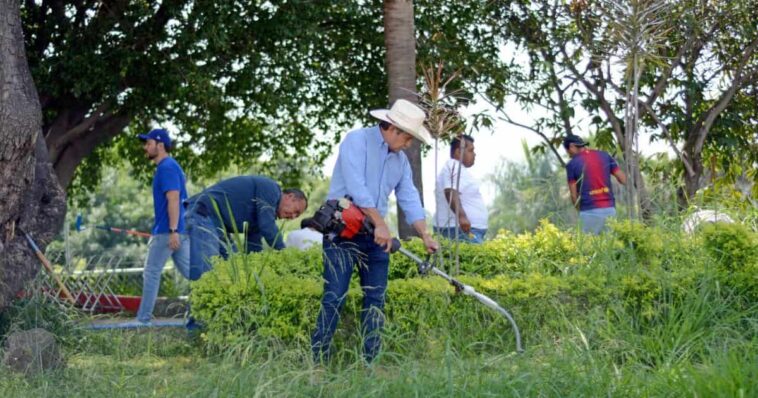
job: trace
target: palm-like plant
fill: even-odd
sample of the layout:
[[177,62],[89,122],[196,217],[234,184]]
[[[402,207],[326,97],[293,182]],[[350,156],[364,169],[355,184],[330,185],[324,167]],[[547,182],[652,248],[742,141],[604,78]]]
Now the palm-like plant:
[[607,42],[601,44],[609,57],[618,57],[624,68],[625,86],[624,90],[625,108],[624,157],[626,161],[628,216],[636,219],[638,207],[642,208],[637,190],[639,166],[638,130],[639,122],[639,82],[646,65],[665,62],[659,52],[666,43],[670,29],[669,21],[672,13],[672,4],[666,0],[605,0],[600,5],[601,15],[607,22]]
[[[424,81],[422,89],[418,94],[419,104],[425,111],[427,115],[427,127],[435,140],[435,162],[435,173],[438,168],[438,158],[439,140],[448,141],[459,136],[464,132],[466,125],[464,120],[460,114],[459,107],[466,102],[462,96],[464,89],[448,89],[449,85],[457,79],[460,75],[457,70],[445,78],[443,65],[440,61],[436,66],[432,65],[422,69]],[[456,177],[456,181],[451,182],[457,191],[460,185],[460,176],[463,165],[459,164],[459,172],[450,174]],[[456,243],[455,264],[455,274],[460,270],[458,247]],[[466,140],[461,140],[461,154],[465,150]],[[455,208],[456,220],[459,215],[460,209]],[[456,228],[456,242],[458,241]],[[435,190],[440,188],[435,186]]]

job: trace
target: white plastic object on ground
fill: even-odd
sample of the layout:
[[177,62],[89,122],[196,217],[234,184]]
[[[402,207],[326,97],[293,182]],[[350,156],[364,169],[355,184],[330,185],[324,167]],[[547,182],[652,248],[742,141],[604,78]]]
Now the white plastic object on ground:
[[698,226],[704,223],[713,223],[718,222],[733,223],[734,221],[725,213],[712,210],[698,210],[685,218],[682,227],[686,233],[691,234],[695,232]]

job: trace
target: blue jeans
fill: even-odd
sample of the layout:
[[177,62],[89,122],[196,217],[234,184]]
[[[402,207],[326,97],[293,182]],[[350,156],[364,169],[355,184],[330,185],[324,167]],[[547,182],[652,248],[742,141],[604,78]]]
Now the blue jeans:
[[221,255],[224,259],[228,257],[226,233],[214,220],[215,216],[206,215],[202,210],[200,211],[196,208],[190,208],[185,215],[185,223],[190,240],[189,261],[189,279],[194,281],[199,279],[205,272],[209,271],[212,267],[210,259],[215,256]]
[[361,234],[350,240],[335,238],[334,242],[323,239],[324,289],[320,311],[316,321],[316,328],[312,336],[311,343],[314,359],[318,361],[329,359],[331,342],[339,319],[339,313],[343,307],[354,267],[357,264],[363,296],[361,315],[361,327],[364,345],[364,355],[367,361],[371,361],[379,352],[381,345],[380,333],[384,323],[383,309],[385,301],[385,294],[388,278],[389,254],[384,252],[380,246],[374,243],[372,235]]
[[144,264],[143,285],[142,296],[137,314],[137,319],[142,322],[149,322],[152,318],[152,314],[160,285],[162,271],[165,264],[170,256],[173,260],[175,267],[183,277],[189,278],[189,265],[190,243],[188,236],[184,234],[180,235],[181,246],[176,251],[172,251],[168,246],[170,234],[159,234],[151,236],[148,246],[148,254]]
[[609,207],[607,208],[599,208],[587,210],[583,210],[579,212],[579,216],[582,230],[585,233],[599,234],[607,229],[606,222],[606,218],[613,217],[616,215],[616,211],[614,207]]
[[454,240],[456,236],[456,229],[458,232],[458,240],[468,242],[468,243],[479,244],[483,243],[485,234],[486,236],[487,229],[471,228],[470,234],[465,233],[464,231],[459,228],[455,227],[443,227],[445,228],[434,227],[434,232],[444,237],[449,239]]

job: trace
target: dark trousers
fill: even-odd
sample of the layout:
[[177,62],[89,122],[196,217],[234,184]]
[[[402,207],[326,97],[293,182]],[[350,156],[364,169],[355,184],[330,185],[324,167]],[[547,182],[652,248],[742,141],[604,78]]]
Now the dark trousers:
[[311,344],[315,361],[327,360],[330,354],[331,341],[339,320],[339,313],[343,307],[354,267],[357,266],[363,295],[363,301],[361,313],[361,328],[364,340],[364,357],[370,362],[378,353],[381,346],[380,333],[384,323],[383,309],[388,276],[389,254],[384,252],[381,247],[374,243],[372,235],[359,235],[349,241],[337,237],[333,242],[325,238],[323,243],[324,289],[320,312],[316,321],[316,328],[312,336]]

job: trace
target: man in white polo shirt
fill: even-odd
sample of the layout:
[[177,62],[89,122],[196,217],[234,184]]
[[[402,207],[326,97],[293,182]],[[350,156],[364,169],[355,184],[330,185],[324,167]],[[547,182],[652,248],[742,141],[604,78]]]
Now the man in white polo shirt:
[[[434,225],[435,232],[449,239],[457,239],[473,243],[482,243],[487,230],[488,222],[488,212],[479,188],[480,182],[467,170],[474,164],[476,156],[473,137],[466,135],[462,135],[451,142],[451,158],[446,162],[437,176],[436,193],[436,213]],[[458,183],[458,175],[460,171],[460,180]]]

